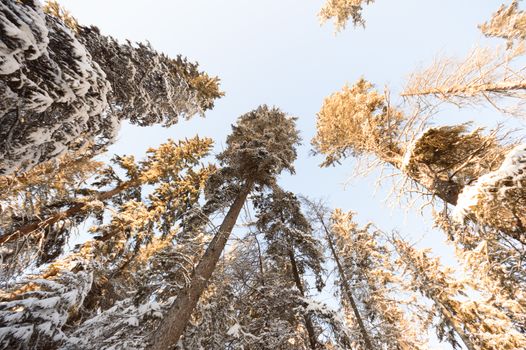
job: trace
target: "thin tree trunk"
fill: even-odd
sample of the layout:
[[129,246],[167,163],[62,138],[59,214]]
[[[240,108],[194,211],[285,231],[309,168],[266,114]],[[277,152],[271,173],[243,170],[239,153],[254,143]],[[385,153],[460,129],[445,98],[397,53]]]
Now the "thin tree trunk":
[[438,308],[443,317],[444,317],[453,328],[456,333],[461,339],[468,350],[478,350],[471,341],[468,334],[465,333],[461,322],[459,322],[454,318],[455,312],[450,306],[442,302],[439,298],[441,291],[436,288],[431,287],[431,290],[428,286],[433,286],[429,277],[424,274],[421,274],[415,266],[418,266],[414,261],[411,255],[395,246],[398,253],[403,260],[405,265],[412,270],[413,275],[423,280],[422,285],[419,289],[425,295],[431,299]]
[[478,348],[474,346],[469,337],[464,331],[461,324],[457,321],[455,319],[453,315],[454,314],[450,308],[434,298],[431,298],[439,308],[442,314],[453,328],[464,344],[468,350],[477,350]]
[[178,342],[196,306],[201,295],[205,289],[221,255],[248,195],[251,192],[253,184],[249,182],[244,185],[231,206],[216,234],[192,274],[190,284],[179,293],[174,303],[151,338],[150,350],[168,350]]
[[264,287],[265,285],[264,270],[263,259],[261,249],[261,247],[256,233],[254,233],[254,238],[256,242],[258,253],[259,269],[261,282]]
[[374,350],[367,331],[365,327],[362,319],[349,287],[349,281],[343,268],[341,264],[332,239],[332,236],[323,219],[322,216],[317,213],[319,219],[325,232],[327,241],[332,255],[337,267],[340,277],[342,281],[342,285],[346,296],[350,304],[362,335],[366,349],[370,350]]
[[[294,255],[293,249],[289,249],[289,257],[292,269],[292,272],[295,283],[302,297],[305,297],[305,293],[297,265]],[[317,347],[317,339],[312,321],[309,315],[305,314],[304,317],[306,329],[308,334],[309,340],[311,347],[311,349],[315,350]]]
[[[16,231],[0,236],[0,245],[8,242],[17,240],[38,230],[44,229],[58,222],[71,217],[88,209],[89,205],[86,203],[76,203],[66,210],[59,212],[49,217],[30,224],[25,225],[17,229]],[[135,186],[140,183],[136,181],[130,181],[122,184],[111,190],[98,194],[94,199],[101,201],[107,200],[128,188]]]

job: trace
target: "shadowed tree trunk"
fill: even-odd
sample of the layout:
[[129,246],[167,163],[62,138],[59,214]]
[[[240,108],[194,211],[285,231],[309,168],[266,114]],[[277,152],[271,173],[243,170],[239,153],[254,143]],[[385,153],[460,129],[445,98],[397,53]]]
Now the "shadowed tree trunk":
[[242,188],[230,208],[217,232],[200,261],[193,272],[190,284],[178,294],[177,298],[165,317],[157,330],[152,337],[153,343],[149,348],[151,350],[164,350],[169,349],[177,343],[182,334],[201,295],[205,289],[221,255],[248,195],[251,191],[253,186],[252,182],[247,182]]

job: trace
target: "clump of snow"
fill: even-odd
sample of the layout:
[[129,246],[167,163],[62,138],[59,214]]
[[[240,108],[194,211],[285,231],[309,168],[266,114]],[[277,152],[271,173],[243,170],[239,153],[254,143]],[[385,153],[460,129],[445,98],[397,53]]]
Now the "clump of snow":
[[9,46],[4,42],[4,38],[0,38],[0,75],[5,75],[13,73],[20,68],[24,60],[34,60],[46,53],[48,42],[49,44],[48,31],[45,20],[45,16],[41,6],[34,7],[22,5],[18,2],[12,1],[2,1],[0,4],[0,21],[5,37],[17,43],[17,47]]
[[[74,309],[81,305],[91,288],[93,281],[93,274],[87,266],[87,262],[82,256],[76,256],[60,265],[60,271],[46,278],[40,277],[48,271],[44,266],[40,271],[35,271],[35,275],[27,275],[13,286],[14,291],[11,296],[0,303],[0,343],[7,348],[26,343],[28,348],[32,347],[31,342],[37,339],[47,339],[53,341],[60,341],[65,339],[65,335],[62,329]],[[86,268],[74,273],[71,268],[83,264]],[[33,286],[26,291],[19,289],[20,285],[29,285]]]
[[229,329],[227,332],[227,335],[237,338],[240,336],[241,327],[238,322],[231,327]]
[[146,302],[136,306],[131,298],[127,298],[116,302],[111,308],[97,314],[83,322],[73,333],[67,335],[61,349],[94,349],[98,350],[105,349],[124,349],[128,350],[135,349],[143,349],[146,335],[145,328],[149,319],[153,318],[155,319],[162,318],[163,313],[169,308],[176,297],[172,297],[161,303],[154,301]]
[[478,204],[480,200],[485,197],[494,198],[504,198],[507,192],[511,187],[497,185],[500,181],[505,180],[511,181],[516,186],[521,186],[520,181],[526,177],[526,144],[521,144],[512,149],[506,156],[500,167],[495,171],[489,173],[481,177],[472,185],[464,187],[458,198],[457,204],[453,213],[454,220],[458,222],[463,222],[465,218]]

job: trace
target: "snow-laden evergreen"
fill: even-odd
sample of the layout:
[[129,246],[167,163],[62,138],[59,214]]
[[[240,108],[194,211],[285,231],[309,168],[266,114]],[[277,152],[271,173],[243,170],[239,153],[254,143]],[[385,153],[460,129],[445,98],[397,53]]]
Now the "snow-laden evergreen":
[[162,124],[166,126],[175,124],[180,116],[187,118],[211,108],[214,100],[222,94],[218,89],[218,80],[198,71],[197,66],[180,57],[173,59],[155,51],[149,45],[128,43],[120,44],[113,38],[102,35],[96,27],[82,27],[53,1],[44,6],[37,0],[25,1],[7,0],[0,4],[0,125],[0,174],[8,174],[18,171],[24,171],[47,160],[54,159],[65,152],[79,149],[88,145],[98,150],[113,142],[123,120],[142,125]]

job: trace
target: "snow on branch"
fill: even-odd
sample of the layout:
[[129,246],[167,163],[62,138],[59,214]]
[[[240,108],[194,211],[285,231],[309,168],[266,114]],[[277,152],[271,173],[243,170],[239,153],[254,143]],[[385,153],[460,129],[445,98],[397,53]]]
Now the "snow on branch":
[[518,230],[524,232],[524,227],[521,226],[525,223],[524,209],[526,208],[526,194],[524,188],[526,183],[525,179],[526,163],[526,144],[521,144],[512,149],[506,156],[500,167],[496,170],[481,177],[472,185],[466,186],[460,194],[457,205],[454,211],[454,217],[456,221],[463,222],[468,215],[473,215],[482,220],[491,222],[497,220],[502,224],[512,230]]

